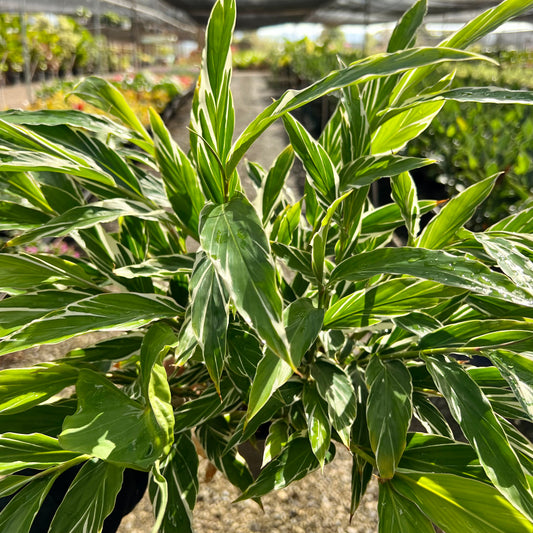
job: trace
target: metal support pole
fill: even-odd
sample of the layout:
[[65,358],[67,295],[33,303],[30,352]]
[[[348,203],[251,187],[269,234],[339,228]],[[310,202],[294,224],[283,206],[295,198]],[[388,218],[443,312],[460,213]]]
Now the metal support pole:
[[102,74],[104,71],[103,57],[102,40],[101,15],[101,0],[95,0],[94,23],[94,29],[96,40],[96,48],[97,52],[96,63],[96,69],[98,74]]
[[370,0],[365,0],[364,15],[364,29],[363,52],[363,56],[366,57],[369,53],[369,33],[368,29],[370,18]]
[[22,7],[20,14],[21,36],[21,41],[23,54],[24,68],[24,75],[25,81],[28,100],[31,103],[33,99],[33,95],[31,79],[31,70],[29,49],[28,45],[27,30],[27,15],[25,11],[25,2],[23,2]]

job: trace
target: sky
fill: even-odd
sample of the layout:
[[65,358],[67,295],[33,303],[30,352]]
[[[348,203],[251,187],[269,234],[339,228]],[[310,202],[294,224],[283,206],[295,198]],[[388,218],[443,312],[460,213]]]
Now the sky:
[[[323,28],[321,24],[308,23],[287,23],[283,24],[261,28],[257,31],[258,36],[271,39],[278,40],[288,39],[292,41],[296,41],[302,39],[307,36],[310,40],[316,40],[320,35]],[[363,25],[344,25],[339,27],[345,34],[347,42],[353,45],[360,45],[364,39],[365,29]],[[509,22],[497,29],[495,33],[508,33],[533,32],[533,24],[525,22]],[[426,26],[429,31],[444,35],[448,33],[457,31],[463,24],[439,23],[428,23]],[[393,30],[395,23],[387,23],[385,24],[375,24],[368,27],[369,33],[379,32],[387,29]]]

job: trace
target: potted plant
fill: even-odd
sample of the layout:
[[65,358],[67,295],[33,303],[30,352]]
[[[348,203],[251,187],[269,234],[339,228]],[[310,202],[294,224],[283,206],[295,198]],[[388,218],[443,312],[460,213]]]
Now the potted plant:
[[[12,233],[0,256],[0,289],[8,295],[0,303],[1,355],[55,343],[93,331],[113,331],[117,335],[43,365],[0,371],[0,496],[11,498],[0,514],[1,531],[28,531],[45,497],[61,474],[79,468],[51,521],[50,532],[99,531],[113,509],[126,472],[147,472],[157,531],[190,531],[197,490],[197,444],[245,497],[258,500],[334,459],[336,446],[345,446],[353,456],[351,513],[355,513],[373,472],[378,475],[380,532],[430,532],[435,524],[447,533],[533,531],[533,451],[530,441],[511,423],[515,419],[531,420],[533,310],[531,210],[514,214],[479,233],[463,228],[477,205],[487,197],[498,176],[487,176],[444,204],[419,200],[409,172],[432,161],[399,155],[403,146],[422,132],[447,100],[532,104],[531,92],[471,87],[450,90],[454,62],[488,60],[463,49],[510,18],[532,8],[533,1],[507,0],[470,22],[439,47],[413,48],[427,6],[418,0],[397,25],[386,53],[353,62],[300,91],[289,91],[265,109],[232,144],[234,113],[232,97],[230,46],[235,19],[235,0],[219,0],[214,6],[207,31],[202,70],[192,106],[190,152],[181,151],[156,113],[152,113],[150,134],[111,84],[99,78],[86,78],[73,93],[118,118],[117,122],[76,111],[5,112],[0,119],[0,177],[16,200],[0,202],[0,221]],[[267,170],[250,163],[248,172],[259,192],[253,204],[248,198],[236,168],[251,145],[276,120],[283,119],[291,143]],[[317,142],[289,113],[332,90],[342,92],[338,108]],[[237,447],[253,438],[260,427],[268,427],[264,467],[254,480]],[[81,251],[79,258],[25,252],[23,247],[42,238],[70,236]],[[302,197],[294,201],[283,187],[296,155],[302,162],[307,176]],[[376,209],[369,198],[371,184],[380,179],[391,179],[392,201]],[[435,85],[418,92],[418,83],[444,61],[451,71]],[[453,433],[435,398],[445,399],[459,429]],[[472,366],[473,356],[485,356],[494,366]],[[420,216],[434,211],[430,222],[421,230]],[[75,391],[58,400],[57,394],[72,385]],[[408,431],[415,418],[425,430]],[[405,227],[405,244],[394,232]]]

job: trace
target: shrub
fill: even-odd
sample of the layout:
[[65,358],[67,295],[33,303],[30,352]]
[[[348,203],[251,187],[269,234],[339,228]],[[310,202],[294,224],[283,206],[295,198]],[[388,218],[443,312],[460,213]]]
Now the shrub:
[[[437,48],[412,48],[427,5],[420,0],[403,17],[392,36],[387,53],[357,61],[300,91],[289,91],[263,111],[232,145],[234,110],[230,88],[230,44],[235,17],[234,0],[216,2],[208,27],[202,72],[193,103],[189,154],[178,147],[156,113],[151,113],[151,136],[112,85],[96,77],[83,80],[73,92],[91,104],[113,113],[121,123],[75,111],[2,113],[0,125],[2,179],[21,200],[0,203],[1,223],[13,233],[0,256],[0,287],[9,295],[0,304],[0,355],[54,343],[93,331],[113,331],[117,336],[69,353],[62,359],[30,368],[0,371],[0,495],[13,498],[0,514],[0,530],[27,532],[44,498],[59,474],[80,468],[52,520],[50,532],[100,531],[122,485],[124,472],[150,472],[149,490],[156,517],[155,531],[190,531],[198,484],[196,443],[242,494],[239,499],[261,499],[334,459],[336,445],[344,445],[353,456],[351,514],[355,513],[373,472],[378,474],[380,532],[433,532],[433,523],[448,533],[532,532],[532,443],[510,422],[532,419],[532,210],[521,211],[476,234],[463,228],[477,205],[488,196],[498,176],[485,177],[442,206],[421,231],[420,216],[438,207],[435,201],[418,201],[410,171],[432,162],[396,153],[426,128],[446,100],[532,103],[532,93],[471,87],[449,90],[452,74],[420,93],[416,87],[441,63],[485,59],[463,49],[511,17],[533,7],[533,1],[507,0],[474,20]],[[250,163],[250,175],[259,191],[253,206],[243,189],[237,167],[250,145],[278,118],[283,120],[291,143],[268,170]],[[341,91],[340,104],[319,141],[315,141],[289,112],[335,89]],[[9,251],[44,238],[70,236],[82,251],[79,258]],[[238,445],[253,439],[259,428],[268,427],[262,471],[253,479]],[[294,203],[284,184],[296,154],[306,169],[305,195]],[[375,209],[368,196],[372,182],[391,178],[392,203]],[[445,400],[458,427],[451,430],[438,398]],[[409,235],[403,247],[394,232],[402,226]],[[472,359],[482,356],[494,366],[475,367]],[[60,400],[56,395],[72,385],[76,392]],[[422,430],[410,431],[411,421],[418,421]]]

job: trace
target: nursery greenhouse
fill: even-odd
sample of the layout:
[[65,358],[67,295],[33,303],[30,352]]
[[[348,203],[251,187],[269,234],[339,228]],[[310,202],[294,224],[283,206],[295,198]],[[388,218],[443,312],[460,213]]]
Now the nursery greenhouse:
[[[310,21],[335,25],[346,24],[366,24],[395,21],[401,16],[412,3],[410,0],[237,0],[238,13],[237,28],[251,28],[286,22],[295,22]],[[215,0],[8,0],[3,0],[0,4],[0,13],[44,12],[73,15],[84,8],[96,13],[109,10],[128,15],[134,13],[143,19],[154,20],[180,28],[186,28],[196,24],[205,25]],[[429,2],[428,20],[437,19],[456,22],[464,22],[480,11],[495,6],[497,2],[486,0],[437,0]],[[518,20],[533,20],[533,10],[519,15]]]
[[0,0],[0,533],[533,533],[533,0]]

